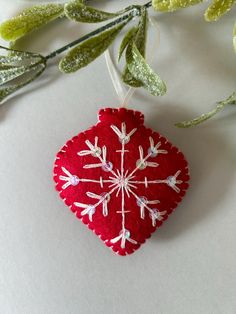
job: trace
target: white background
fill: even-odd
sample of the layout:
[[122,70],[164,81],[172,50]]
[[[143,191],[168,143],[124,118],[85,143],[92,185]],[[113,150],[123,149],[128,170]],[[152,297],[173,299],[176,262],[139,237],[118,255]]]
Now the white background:
[[[160,132],[184,152],[191,166],[191,187],[185,199],[176,211],[142,248],[131,256],[119,257],[106,248],[101,241],[71,214],[54,190],[52,171],[55,154],[66,140],[95,123],[98,109],[102,107],[117,106],[118,102],[105,65],[104,56],[74,75],[61,75],[56,67],[56,59],[42,77],[0,108],[0,314],[195,314],[236,314],[235,288],[236,284],[235,262],[236,184],[235,166],[236,162],[236,108],[230,107],[212,121],[194,129],[182,130],[174,127],[174,122],[194,117],[213,108],[216,101],[226,98],[235,90],[236,58],[232,46],[232,31],[234,22],[235,10],[216,24],[207,24],[203,18],[205,4],[173,14],[155,14],[161,33],[161,45],[155,52],[153,66],[168,84],[168,94],[161,98],[155,98],[142,91],[136,93],[128,107],[144,111],[147,125]],[[45,53],[86,33],[97,25],[83,25],[62,21],[46,27],[47,31],[28,37],[24,44],[31,50]],[[0,21],[6,19],[30,2],[0,0]],[[128,5],[133,1],[102,1],[101,7],[111,11]]]

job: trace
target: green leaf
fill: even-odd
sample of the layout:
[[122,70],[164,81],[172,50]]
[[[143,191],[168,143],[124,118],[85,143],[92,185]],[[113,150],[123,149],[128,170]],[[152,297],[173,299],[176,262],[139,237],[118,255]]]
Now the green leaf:
[[[18,83],[12,84],[8,83],[6,87],[1,87],[0,90],[0,104],[2,104],[5,99],[9,96],[25,86],[29,84],[42,74],[46,68],[46,61],[41,60],[44,62],[33,65],[32,65],[23,73],[21,73],[20,78],[21,76],[21,81]],[[14,78],[14,79],[18,77],[19,75]],[[25,75],[26,73],[26,77]]]
[[164,82],[160,78],[150,67],[146,62],[145,60],[139,51],[135,44],[133,44],[132,47],[131,53],[127,61],[127,66],[130,72],[135,79],[141,82],[142,82],[144,88],[148,90],[152,95],[157,96],[161,96],[165,94],[166,92],[166,86]]
[[0,63],[0,71],[10,69],[14,67],[11,65],[4,64]]
[[[29,52],[13,50],[2,46],[0,46],[0,103],[8,96],[34,80],[46,69],[47,63],[47,59],[39,54]],[[14,52],[14,54],[9,55],[9,52]]]
[[135,36],[137,33],[138,27],[132,27],[125,35],[122,41],[120,46],[118,59],[119,61],[124,51],[131,42],[133,42],[133,40]]
[[12,65],[0,64],[0,86],[1,86],[10,81],[22,76],[23,75],[30,72],[36,67],[40,66],[44,67],[45,66],[45,62],[43,58],[41,60],[31,64],[27,65],[20,65],[22,66],[14,65],[16,66]]
[[236,93],[235,91],[232,95],[225,100],[218,103],[215,109],[194,119],[187,121],[179,122],[174,125],[180,128],[189,128],[197,125],[209,119],[222,110],[227,105],[236,105]]
[[236,0],[223,0],[225,1],[219,0],[213,0],[212,4],[210,5],[206,11],[204,16],[205,16],[206,21],[217,21],[223,14],[227,13],[236,2]]
[[14,66],[19,65],[20,62],[23,62],[25,66],[26,65],[31,64],[35,64],[45,59],[44,58],[42,55],[35,53],[25,51],[13,50],[9,48],[2,46],[0,46],[0,63],[1,65],[5,65]]
[[78,22],[91,23],[96,23],[105,21],[116,17],[120,15],[118,11],[118,13],[112,13],[99,10],[92,7],[87,6],[80,0],[75,0],[71,1],[65,5],[65,15],[70,19]]
[[17,16],[11,19],[4,22],[0,25],[0,36],[4,39],[8,41],[14,41],[22,37],[38,28],[59,17],[63,14],[64,8],[64,4],[46,4],[44,5],[38,5],[24,10]]
[[0,72],[0,85],[2,85],[22,75],[23,74],[24,74],[31,70],[30,69],[25,67],[26,66],[15,67],[11,66],[13,67],[6,69],[1,69]]
[[2,104],[5,99],[9,96],[25,86],[31,83],[32,82],[43,73],[46,67],[46,64],[38,64],[31,68],[32,72],[34,72],[30,77],[17,84],[15,84],[1,88],[0,91],[0,104]]
[[134,42],[141,55],[145,58],[146,48],[147,31],[148,27],[148,12],[146,8],[142,8],[141,11],[141,19],[138,27],[138,31]]
[[204,0],[163,0],[152,0],[152,5],[155,10],[160,11],[170,12],[179,9],[194,5],[199,3],[203,1]]
[[[126,55],[126,63],[129,58],[132,52],[132,48],[133,44],[134,43],[137,48],[142,56],[145,57],[146,46],[146,42],[148,23],[148,14],[147,9],[143,7],[142,9],[141,7],[141,18],[138,26],[138,30],[135,37],[133,39],[127,46]],[[133,77],[128,68],[127,64],[122,74],[122,78],[123,82],[132,87],[142,87],[143,83]]]
[[100,34],[89,39],[85,41],[69,51],[67,55],[62,59],[59,65],[60,70],[65,73],[71,73],[76,71],[81,68],[86,66],[93,61],[103,53],[111,44],[122,29],[128,22],[131,18],[131,17],[120,24],[105,31]]
[[132,87],[138,88],[143,86],[143,83],[135,78],[134,77],[131,73],[128,67],[128,59],[132,54],[132,45],[134,44],[130,44],[127,46],[126,55],[126,65],[122,74],[122,81],[129,86]]
[[87,6],[83,4],[79,1],[78,0],[74,0],[65,5],[65,15],[70,19],[79,22],[92,23],[96,23],[108,20],[113,18],[119,15],[119,14],[114,13],[110,13],[98,10],[92,7]]

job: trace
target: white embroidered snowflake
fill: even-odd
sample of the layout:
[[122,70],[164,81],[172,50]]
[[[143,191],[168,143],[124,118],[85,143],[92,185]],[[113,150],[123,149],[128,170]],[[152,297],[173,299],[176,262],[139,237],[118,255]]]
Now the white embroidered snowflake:
[[96,161],[95,163],[83,165],[85,169],[94,168],[101,168],[105,171],[110,173],[109,179],[104,179],[101,177],[96,180],[87,178],[81,178],[70,173],[66,168],[62,167],[63,174],[59,178],[66,183],[61,187],[64,190],[71,185],[74,186],[84,182],[99,184],[103,189],[104,183],[108,183],[109,190],[104,192],[100,195],[94,193],[90,191],[86,192],[87,196],[92,199],[96,200],[96,203],[92,205],[78,202],[73,203],[75,206],[83,209],[81,213],[82,216],[88,215],[90,221],[93,221],[93,216],[97,209],[101,207],[104,217],[109,215],[109,204],[112,194],[121,195],[121,210],[116,212],[122,215],[122,224],[120,232],[117,236],[110,240],[112,244],[120,242],[121,249],[124,249],[127,241],[133,244],[139,244],[136,240],[132,238],[132,234],[126,227],[126,215],[129,211],[125,210],[125,194],[129,198],[134,197],[140,212],[141,219],[144,219],[147,211],[154,227],[157,220],[161,221],[167,212],[158,210],[159,200],[149,200],[144,196],[137,195],[135,191],[138,185],[143,185],[147,187],[152,184],[165,184],[178,193],[180,192],[178,185],[183,182],[177,179],[181,172],[180,170],[163,180],[149,180],[146,176],[140,181],[135,180],[135,175],[137,171],[150,167],[158,167],[159,164],[150,160],[160,154],[168,154],[166,150],[161,149],[161,142],[155,143],[152,137],[149,137],[150,146],[147,154],[144,155],[143,147],[139,145],[139,158],[136,163],[136,167],[131,171],[125,170],[124,157],[129,151],[125,149],[127,144],[137,129],[135,128],[127,132],[125,123],[123,122],[120,129],[116,125],[111,125],[111,128],[118,137],[121,144],[120,150],[115,151],[121,154],[120,163],[120,169],[113,169],[113,163],[107,160],[107,146],[99,147],[99,140],[96,136],[92,144],[88,139],[85,142],[88,148],[77,153],[80,156],[92,155]]

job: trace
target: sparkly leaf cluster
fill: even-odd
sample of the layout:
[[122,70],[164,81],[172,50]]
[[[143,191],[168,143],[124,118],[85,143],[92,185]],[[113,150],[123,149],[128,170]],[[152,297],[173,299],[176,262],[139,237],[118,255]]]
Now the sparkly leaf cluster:
[[[216,21],[223,15],[230,11],[232,7],[236,4],[236,0],[212,0],[211,4],[210,5],[207,9],[204,15],[206,21],[210,22],[215,21]],[[183,8],[198,4],[204,1],[205,0],[152,0],[152,4],[154,9],[158,11],[170,12]],[[234,33],[233,42],[235,50],[236,52],[235,31],[235,27],[234,29]]]
[[[65,50],[66,54],[61,60],[59,64],[59,69],[64,73],[71,73],[75,72],[89,64],[102,54],[113,42],[124,27],[136,16],[138,17],[138,22],[136,26],[131,28],[124,37],[120,47],[118,60],[125,54],[126,64],[122,76],[123,81],[128,85],[134,87],[142,87],[149,91],[154,96],[164,95],[166,92],[166,85],[159,76],[150,67],[146,62],[145,57],[146,41],[148,25],[148,8],[152,4],[142,6],[134,5],[117,12],[113,13],[102,11],[86,5],[80,0],[73,0],[63,4],[48,4],[36,5],[21,12],[18,16],[14,17],[0,25],[0,34],[3,39],[11,42],[11,48],[16,47],[17,40],[56,19],[63,17],[67,18],[75,22],[88,23],[100,23],[108,20],[112,22],[98,29],[93,32],[83,40],[75,44],[68,45],[68,49]],[[50,54],[46,59],[52,58]]]
[[[154,72],[148,64],[145,58],[146,42],[149,21],[148,14],[148,10],[150,7],[159,12],[170,12],[203,2],[205,0],[151,0],[143,5],[131,5],[117,12],[106,12],[87,5],[85,0],[71,0],[62,4],[52,3],[37,5],[24,10],[14,17],[0,24],[0,36],[5,40],[10,42],[10,49],[5,47],[0,47],[4,54],[0,56],[0,103],[4,101],[6,97],[10,95],[31,82],[43,73],[47,66],[47,61],[65,52],[65,54],[59,62],[59,68],[62,73],[73,73],[93,62],[97,58],[110,46],[124,28],[128,25],[130,21],[137,17],[136,25],[127,30],[121,42],[118,54],[118,62],[124,55],[125,65],[122,74],[122,81],[129,86],[137,88],[141,87],[147,90],[151,94],[155,96],[161,96],[165,94],[167,89],[165,83],[158,74]],[[21,38],[51,22],[61,18],[66,18],[76,23],[108,23],[97,28],[90,33],[72,42],[45,56],[38,54],[35,55],[30,52],[16,51],[17,43]],[[216,21],[230,10],[236,2],[236,0],[212,0],[210,5],[204,14],[207,21]],[[187,127],[195,125],[208,119],[223,108],[225,104],[232,103],[229,99],[225,101],[218,103],[217,108],[209,113],[191,121],[177,124],[180,127]],[[233,42],[236,53],[236,22],[233,32]]]

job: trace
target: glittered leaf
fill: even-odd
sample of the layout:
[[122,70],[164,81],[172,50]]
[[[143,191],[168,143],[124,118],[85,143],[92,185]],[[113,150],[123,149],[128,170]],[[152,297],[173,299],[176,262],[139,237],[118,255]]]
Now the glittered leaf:
[[2,65],[17,66],[22,65],[23,62],[25,64],[23,65],[35,64],[43,60],[44,59],[40,54],[23,51],[15,50],[2,46],[0,46],[0,64]]
[[236,0],[223,0],[225,1],[219,0],[213,0],[212,4],[209,7],[206,11],[205,14],[205,19],[208,21],[217,21],[223,14],[227,13],[236,2]]
[[223,101],[222,101],[217,104],[216,108],[211,111],[196,118],[192,120],[180,122],[175,124],[178,127],[183,128],[187,128],[195,126],[209,119],[222,110],[227,105],[236,105],[236,92],[234,92],[230,97]]
[[[39,54],[31,53],[32,52],[13,51],[8,48],[0,46],[0,103],[8,96],[24,86],[30,83],[40,75],[45,70],[46,66],[46,58],[45,58]],[[9,55],[9,52],[14,52],[14,53]]]
[[[148,24],[148,14],[146,9],[142,7],[141,12],[141,18],[138,26],[138,30],[135,37],[134,37],[133,41],[128,44],[126,52],[126,61],[130,56],[132,49],[133,42],[137,48],[142,56],[145,57],[146,43],[147,32]],[[123,82],[132,87],[139,87],[143,86],[143,83],[133,77],[133,76],[130,72],[127,66],[126,66],[122,74],[122,78]]]
[[79,1],[78,0],[74,0],[65,5],[65,15],[70,19],[79,22],[92,23],[96,23],[108,20],[113,18],[119,15],[120,14],[106,12],[98,10],[92,7],[87,6],[83,4]]
[[[0,71],[3,70],[10,69],[14,67],[15,66],[0,63]],[[1,76],[0,78],[1,80]]]
[[0,64],[5,65],[10,65],[21,60],[21,56],[15,55],[17,56],[9,54],[10,55],[6,56],[0,55]]
[[140,22],[138,26],[138,30],[134,41],[135,45],[139,51],[141,55],[145,58],[146,46],[147,33],[148,23],[148,12],[146,8],[142,8],[141,11],[141,18]]
[[203,1],[204,0],[163,0],[152,0],[152,5],[155,10],[160,11],[164,11],[168,12],[175,11],[175,10],[183,8],[197,4]]
[[166,86],[165,84],[160,78],[150,67],[146,62],[137,48],[135,44],[133,44],[131,53],[127,61],[127,65],[130,72],[134,78],[141,82],[142,82],[144,88],[148,90],[152,95],[157,96],[161,96],[165,94],[166,92]]
[[46,4],[44,5],[38,5],[24,10],[17,16],[11,19],[4,22],[0,25],[0,34],[2,38],[9,41],[13,41],[24,36],[29,33],[38,28],[59,17],[63,14],[64,9],[64,5],[60,4]]
[[[19,83],[12,84],[5,87],[0,88],[0,104],[2,104],[5,99],[9,96],[25,86],[29,84],[33,81],[45,71],[46,65],[45,63],[41,63],[30,67],[30,71],[24,71],[26,72],[22,74],[23,78]],[[26,78],[23,77],[26,75]],[[32,73],[29,73],[27,72],[31,72]],[[27,73],[28,73],[28,75],[27,77]]]
[[128,59],[130,59],[130,55],[132,54],[132,48],[133,44],[129,44],[126,51],[126,65],[124,70],[122,74],[122,80],[123,82],[131,87],[136,87],[134,88],[142,87],[143,85],[143,83],[139,80],[134,77],[131,73],[128,67]]
[[135,36],[137,33],[138,27],[132,27],[125,35],[122,41],[120,46],[118,59],[119,61],[124,51],[128,45],[129,43],[133,42],[133,40]]
[[13,67],[13,66],[7,69],[1,69],[0,72],[0,86],[16,78],[29,71],[30,71],[30,69],[25,67],[26,66],[17,67]]
[[32,64],[25,64],[20,66],[16,65],[10,65],[5,64],[5,65],[0,63],[0,86],[4,85],[6,83],[16,79],[30,72],[34,71],[35,67],[38,67],[39,65],[45,66],[44,61],[43,59],[39,59],[41,60],[37,62],[33,62]]
[[[17,51],[15,56],[0,56],[0,86],[27,73],[31,71],[31,67],[36,65],[35,64],[41,63],[42,58],[37,57],[39,58],[36,59],[32,57],[32,59],[30,59],[31,63],[27,62],[30,60],[25,60],[24,64],[22,61],[22,56],[17,55]],[[19,62],[21,62],[20,66]],[[24,55],[26,55],[25,52]]]
[[81,68],[86,66],[93,61],[103,53],[110,45],[122,29],[127,23],[129,19],[120,24],[105,31],[100,34],[89,39],[80,44],[76,47],[70,50],[68,54],[62,59],[59,65],[60,70],[65,73],[71,73],[76,71]]

